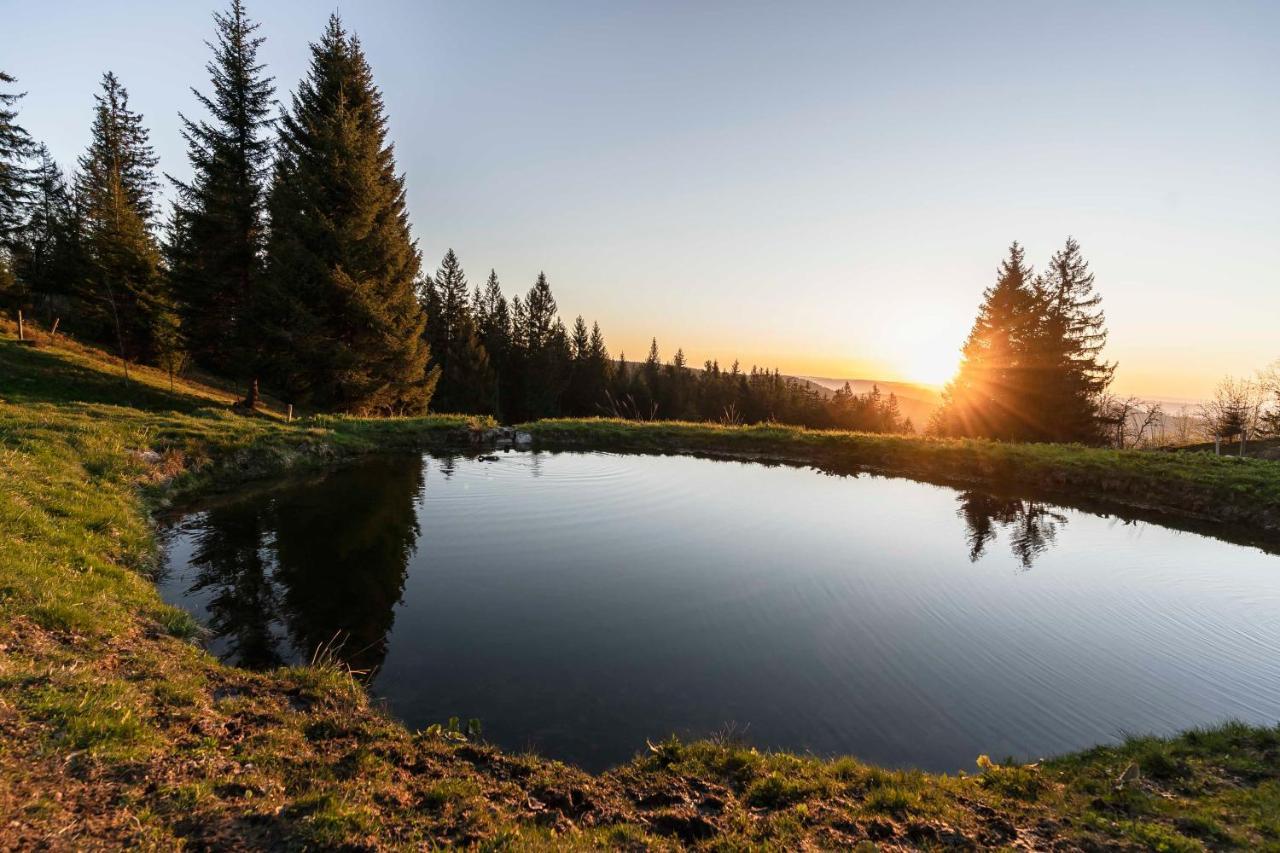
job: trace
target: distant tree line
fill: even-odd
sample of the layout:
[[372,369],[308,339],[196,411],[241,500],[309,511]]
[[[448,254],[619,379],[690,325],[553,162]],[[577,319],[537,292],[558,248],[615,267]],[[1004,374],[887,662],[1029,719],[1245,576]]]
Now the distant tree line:
[[496,272],[490,271],[484,285],[471,289],[456,253],[449,250],[434,275],[423,278],[422,299],[428,317],[426,333],[441,372],[434,402],[439,410],[490,413],[512,422],[555,416],[607,415],[636,419],[676,419],[748,423],[772,421],[818,427],[901,433],[913,429],[893,394],[882,395],[877,388],[859,396],[846,385],[833,393],[812,384],[754,367],[744,372],[736,362],[727,369],[709,360],[698,370],[689,366],[681,349],[664,363],[655,338],[642,362],[628,362],[624,353],[613,359],[597,322],[589,327],[581,315],[566,329],[546,275],[541,273],[526,295],[505,299]]
[[0,93],[0,293],[6,305],[62,318],[63,328],[110,346],[128,363],[145,362],[180,370],[189,362],[241,382],[252,407],[262,378],[289,400],[315,409],[370,414],[411,414],[434,410],[490,413],[510,421],[564,414],[782,422],[866,430],[909,431],[892,395],[831,392],[762,369],[690,368],[679,350],[669,363],[660,363],[656,341],[640,366],[611,358],[599,328],[578,320],[566,330],[545,274],[522,297],[504,298],[496,273],[472,291],[452,250],[434,276],[424,274],[407,215],[404,178],[396,169],[384,105],[359,41],[334,14],[311,52],[310,69],[279,116],[272,116],[274,87],[257,55],[263,41],[240,0],[216,15],[208,92],[193,91],[204,119],[181,118],[192,176],[186,181],[168,177],[175,193],[172,213],[159,222],[157,161],[141,116],[131,109],[124,85],[109,71],[95,100],[90,144],[70,181],[17,123],[17,92]]

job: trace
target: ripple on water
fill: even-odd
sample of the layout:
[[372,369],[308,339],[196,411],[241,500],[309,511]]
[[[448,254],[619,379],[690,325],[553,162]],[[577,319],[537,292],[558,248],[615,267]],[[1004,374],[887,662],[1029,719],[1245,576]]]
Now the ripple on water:
[[264,665],[298,659],[341,632],[354,667],[379,671],[372,688],[411,726],[459,716],[482,718],[487,735],[508,748],[534,748],[595,769],[627,758],[642,742],[674,732],[703,736],[734,720],[760,746],[858,755],[868,760],[946,770],[969,768],[978,753],[1034,758],[1137,732],[1166,732],[1229,718],[1274,724],[1280,713],[1280,560],[1260,551],[1162,527],[896,479],[828,476],[811,470],[680,457],[510,452],[494,458],[371,459],[314,481],[199,508],[168,529],[165,599],[188,608],[212,629],[215,651]]

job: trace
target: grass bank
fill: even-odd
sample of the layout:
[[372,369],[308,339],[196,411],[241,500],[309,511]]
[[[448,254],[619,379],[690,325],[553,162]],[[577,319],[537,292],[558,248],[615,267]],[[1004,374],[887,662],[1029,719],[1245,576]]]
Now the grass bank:
[[[229,412],[234,390],[135,369],[127,387],[109,358],[70,343],[31,349],[4,338],[0,343],[0,846],[63,848],[407,848],[456,843],[492,849],[903,847],[1127,847],[1135,849],[1280,848],[1280,730],[1230,725],[1168,739],[1138,739],[1028,766],[976,762],[971,774],[946,776],[756,750],[732,740],[638,744],[635,760],[598,776],[534,756],[509,754],[441,727],[413,733],[383,714],[350,675],[325,664],[254,674],[224,667],[199,648],[191,619],[161,602],[150,580],[157,556],[150,514],[177,496],[378,450],[447,443],[473,423],[457,416],[390,421],[326,418],[287,423],[271,412],[250,419]],[[1181,463],[1067,448],[1019,449],[777,429],[555,421],[530,426],[540,445],[752,455],[938,477],[1010,478],[1021,463],[1048,474],[1055,457],[1069,479],[1090,470],[1158,485],[1161,470],[1217,499],[1274,501],[1280,468],[1193,459]]]
[[762,461],[807,464],[838,472],[872,472],[950,485],[1058,499],[1073,504],[1131,511],[1202,529],[1274,545],[1280,540],[1280,464],[1274,461],[1196,453],[1120,451],[1074,445],[1014,444],[980,440],[933,440],[908,436],[812,430],[782,425],[731,426],[678,422],[641,422],[610,419],[550,419],[524,425],[542,449],[610,449],[629,452],[692,453]]

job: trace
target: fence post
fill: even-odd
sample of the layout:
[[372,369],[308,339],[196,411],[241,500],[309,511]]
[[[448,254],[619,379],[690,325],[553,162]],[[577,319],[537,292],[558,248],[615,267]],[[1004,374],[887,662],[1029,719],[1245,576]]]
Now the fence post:
[[20,342],[25,341],[24,323],[22,310],[21,312],[20,308],[17,312],[18,324],[18,339]]
[[293,418],[293,405],[288,403],[287,410],[287,422],[292,422]]

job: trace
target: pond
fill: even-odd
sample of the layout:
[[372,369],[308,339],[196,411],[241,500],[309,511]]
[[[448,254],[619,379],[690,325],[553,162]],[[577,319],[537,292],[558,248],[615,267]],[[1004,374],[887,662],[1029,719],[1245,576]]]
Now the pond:
[[370,676],[371,691],[412,728],[457,717],[480,719],[486,739],[512,750],[530,749],[595,770],[627,760],[649,740],[731,731],[753,745],[946,771],[971,768],[980,753],[1030,760],[1139,733],[1164,734],[1229,718],[1274,725],[1280,711],[1280,559],[1260,550],[1151,524],[906,480],[675,456],[511,452],[489,457],[382,456],[268,490],[208,501],[169,524],[161,592],[207,625],[211,650],[230,663],[257,668],[308,661],[321,646]]

